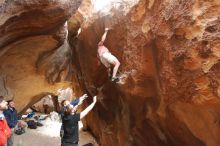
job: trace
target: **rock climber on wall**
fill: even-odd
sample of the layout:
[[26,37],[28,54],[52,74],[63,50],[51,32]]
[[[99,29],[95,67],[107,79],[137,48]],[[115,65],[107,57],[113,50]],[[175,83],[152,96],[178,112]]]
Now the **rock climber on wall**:
[[[111,78],[111,81],[117,82],[119,81],[119,77],[116,76],[116,75],[118,71],[118,69],[120,65],[120,63],[116,57],[111,54],[109,50],[108,50],[106,46],[104,46],[104,42],[106,38],[109,28],[105,28],[105,31],[103,35],[102,36],[101,40],[98,44],[98,55],[100,59],[100,60],[104,65],[107,69],[108,67],[108,73]],[[111,77],[111,68],[113,65],[113,72]]]

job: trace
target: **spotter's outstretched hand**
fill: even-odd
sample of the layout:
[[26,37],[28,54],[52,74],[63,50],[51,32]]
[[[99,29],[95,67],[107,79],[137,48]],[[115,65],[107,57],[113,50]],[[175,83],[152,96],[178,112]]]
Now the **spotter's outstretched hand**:
[[97,96],[94,96],[93,98],[93,102],[97,102]]

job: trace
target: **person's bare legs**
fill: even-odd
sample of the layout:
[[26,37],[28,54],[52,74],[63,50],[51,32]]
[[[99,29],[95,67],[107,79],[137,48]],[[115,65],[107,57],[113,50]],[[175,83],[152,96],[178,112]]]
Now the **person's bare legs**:
[[112,79],[116,78],[116,76],[118,69],[120,65],[120,63],[117,59],[115,62],[115,64],[113,70],[112,78],[114,78]]

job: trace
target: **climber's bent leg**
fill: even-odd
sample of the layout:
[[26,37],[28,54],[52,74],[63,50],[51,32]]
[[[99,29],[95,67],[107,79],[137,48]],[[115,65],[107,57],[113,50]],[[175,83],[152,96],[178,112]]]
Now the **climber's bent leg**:
[[118,69],[120,65],[120,62],[117,60],[115,60],[115,65],[113,69],[112,80],[113,81],[119,81],[119,78],[117,77],[116,76]]
[[115,81],[116,79],[119,80],[116,76],[118,69],[120,65],[120,63],[116,57],[114,56],[109,52],[105,52],[100,58],[101,61],[108,69],[112,66],[110,65],[114,65],[112,77],[112,81]]

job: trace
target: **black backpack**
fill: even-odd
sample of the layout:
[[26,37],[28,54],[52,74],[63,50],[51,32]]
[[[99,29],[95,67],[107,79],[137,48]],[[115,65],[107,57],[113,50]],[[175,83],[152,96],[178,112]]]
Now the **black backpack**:
[[17,128],[14,132],[15,134],[20,135],[26,132],[25,131],[23,128]]
[[37,123],[33,120],[31,120],[27,122],[28,128],[33,129],[37,129]]
[[39,122],[35,123],[38,125],[36,126],[42,127],[43,125],[43,124]]

